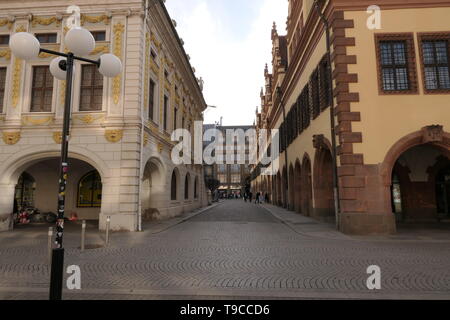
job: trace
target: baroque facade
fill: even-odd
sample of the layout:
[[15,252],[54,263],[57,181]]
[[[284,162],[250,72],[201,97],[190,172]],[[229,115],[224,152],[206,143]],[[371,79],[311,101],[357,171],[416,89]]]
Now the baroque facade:
[[111,79],[102,78],[96,69],[87,65],[76,64],[75,69],[69,153],[69,181],[66,203],[67,215],[75,211],[79,219],[99,220],[100,228],[104,228],[106,217],[111,216],[111,229],[133,231],[139,229],[142,221],[169,218],[205,205],[206,199],[202,167],[198,165],[174,165],[171,160],[171,151],[174,145],[170,137],[172,130],[181,127],[194,131],[194,121],[203,121],[202,114],[206,106],[201,87],[163,1],[129,0],[68,1],[56,0],[37,1],[31,0],[20,1],[0,0],[0,136],[0,204],[1,228],[6,230],[15,205],[33,205],[43,212],[56,210],[60,146],[66,82],[54,79],[49,72],[50,54],[41,54],[36,60],[26,63],[11,54],[8,47],[9,37],[16,32],[24,31],[34,33],[44,48],[65,51],[64,37],[71,14],[65,12],[69,5],[76,4],[81,9],[80,22],[83,27],[91,31],[96,40],[96,48],[88,57],[95,60],[101,53],[112,52],[123,61],[123,74]]
[[[316,219],[336,222],[342,232],[350,234],[392,234],[403,223],[433,222],[444,223],[450,220],[450,62],[450,0],[424,1],[378,1],[381,11],[377,13],[367,11],[374,1],[358,1],[336,0],[319,1],[319,9],[329,23],[331,54],[331,69],[328,62],[325,28],[313,0],[290,0],[286,35],[279,35],[275,25],[271,35],[273,46],[272,73],[267,66],[264,73],[266,85],[261,93],[262,109],[257,118],[257,127],[280,130],[280,167],[275,176],[262,176],[257,169],[253,174],[252,188],[269,192],[273,203]],[[335,145],[332,138],[332,116],[334,121]],[[379,29],[374,18],[381,18]],[[330,97],[330,85],[335,95]],[[333,180],[333,170],[338,173]]]

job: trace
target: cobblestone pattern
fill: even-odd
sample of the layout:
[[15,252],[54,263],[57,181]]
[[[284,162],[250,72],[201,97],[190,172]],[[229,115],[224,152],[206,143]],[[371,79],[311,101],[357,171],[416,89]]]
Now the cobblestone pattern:
[[[335,237],[332,230],[327,230],[328,238],[322,232],[318,238],[307,232],[308,224],[301,225],[305,234],[297,232],[260,206],[231,200],[158,234],[147,232],[137,234],[113,233],[110,247],[86,251],[82,254],[78,249],[78,234],[69,233],[66,238],[66,265],[80,265],[82,273],[82,287],[85,291],[100,289],[111,290],[171,290],[174,294],[186,290],[197,295],[203,292],[220,297],[225,290],[245,291],[246,295],[283,297],[293,297],[322,292],[324,297],[337,294],[343,297],[350,294],[363,295],[368,294],[366,268],[371,265],[379,265],[382,271],[382,290],[378,293],[396,297],[409,296],[419,297],[432,295],[450,299],[450,242],[412,241],[381,241]],[[45,289],[49,281],[46,246],[46,232],[0,233],[0,292],[4,292],[2,298],[19,299],[28,295],[20,292],[8,293],[8,288],[41,288],[43,292],[28,292],[31,297],[46,297]],[[91,240],[97,241],[102,237],[91,230]],[[110,296],[98,293],[84,296],[101,298]],[[148,293],[130,297],[136,299],[148,297]],[[81,298],[83,294],[70,298]],[[127,296],[119,294],[113,297]]]

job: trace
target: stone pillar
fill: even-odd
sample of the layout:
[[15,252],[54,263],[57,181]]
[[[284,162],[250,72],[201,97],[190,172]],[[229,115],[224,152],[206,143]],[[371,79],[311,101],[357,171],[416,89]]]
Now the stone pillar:
[[12,223],[12,219],[11,221],[13,210],[14,199],[15,185],[13,184],[1,184],[0,187],[0,231],[7,231],[11,229]]

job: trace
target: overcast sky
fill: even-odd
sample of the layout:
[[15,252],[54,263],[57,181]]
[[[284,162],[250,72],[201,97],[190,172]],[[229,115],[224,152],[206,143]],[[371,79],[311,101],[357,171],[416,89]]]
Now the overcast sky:
[[260,105],[259,91],[264,84],[263,72],[265,63],[271,64],[271,43],[270,34],[273,22],[277,23],[279,33],[284,35],[286,27],[287,11],[288,0],[167,0],[166,5],[171,16],[177,23],[177,31],[185,43],[185,49],[191,58],[191,63],[196,70],[196,76],[205,79],[204,93],[207,104],[217,106],[218,110],[209,108],[205,115],[205,123],[213,123],[220,120],[222,115],[224,125],[239,125],[252,124],[255,118],[256,107]]

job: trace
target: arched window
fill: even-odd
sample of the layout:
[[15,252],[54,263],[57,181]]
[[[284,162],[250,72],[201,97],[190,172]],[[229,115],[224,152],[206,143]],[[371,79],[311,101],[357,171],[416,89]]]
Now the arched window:
[[77,207],[93,208],[94,207],[101,207],[102,193],[102,187],[101,178],[98,172],[95,170],[90,172],[81,178],[78,185],[78,196]]
[[172,174],[171,183],[171,200],[177,200],[177,178],[175,170],[174,170]]
[[188,173],[185,178],[185,188],[184,186],[185,194],[185,200],[188,200],[189,198],[189,183],[190,177],[189,173]]
[[197,199],[198,197],[198,177],[195,177],[194,188],[194,199]]

